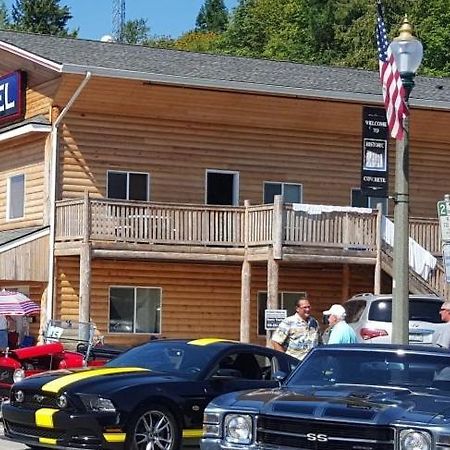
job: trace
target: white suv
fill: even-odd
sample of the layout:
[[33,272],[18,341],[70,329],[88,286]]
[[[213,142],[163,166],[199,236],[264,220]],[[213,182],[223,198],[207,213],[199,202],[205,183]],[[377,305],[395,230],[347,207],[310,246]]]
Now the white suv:
[[[355,330],[359,342],[370,343],[390,343],[392,332],[392,295],[359,294],[346,301],[343,305],[347,312],[346,321]],[[444,300],[436,296],[430,295],[409,295],[409,343],[414,344],[434,344],[441,328],[446,324],[441,321],[439,310]]]

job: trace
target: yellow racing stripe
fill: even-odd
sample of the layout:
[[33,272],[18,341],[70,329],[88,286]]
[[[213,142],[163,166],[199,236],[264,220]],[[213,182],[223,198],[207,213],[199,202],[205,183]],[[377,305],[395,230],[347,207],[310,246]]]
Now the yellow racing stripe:
[[189,341],[188,344],[202,346],[208,345],[213,343],[222,342],[233,342],[233,341],[225,339],[217,338],[201,338],[203,339],[192,340],[194,341]]
[[57,444],[57,440],[56,439],[46,438],[39,438],[39,443],[50,445],[55,445]]
[[37,427],[52,428],[54,428],[53,417],[54,414],[59,411],[57,409],[47,408],[42,408],[35,411],[35,422]]
[[104,433],[103,435],[105,440],[108,442],[125,442],[126,438],[126,433]]
[[112,367],[110,368],[106,368],[94,369],[78,372],[72,373],[68,375],[64,375],[58,378],[43,385],[41,389],[47,392],[57,393],[62,389],[74,383],[91,378],[106,375],[111,375],[125,373],[130,373],[142,371],[148,371],[148,369],[134,367],[122,368],[116,368]]
[[184,429],[182,433],[182,437],[185,438],[201,438],[203,435],[203,430],[201,429]]

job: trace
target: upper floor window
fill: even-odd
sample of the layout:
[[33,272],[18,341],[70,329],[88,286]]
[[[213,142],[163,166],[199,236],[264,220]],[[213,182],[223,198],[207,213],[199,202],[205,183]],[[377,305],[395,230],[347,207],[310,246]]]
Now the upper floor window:
[[160,333],[161,307],[161,288],[157,287],[110,287],[109,296],[109,332],[130,333]]
[[149,173],[109,171],[107,173],[107,197],[113,199],[148,201],[150,196],[149,193]]
[[388,199],[383,197],[373,197],[364,195],[360,188],[352,188],[351,193],[351,206],[356,207],[365,207],[369,208],[376,209],[378,204],[381,204],[382,215],[388,215]]
[[7,195],[8,200],[7,213],[7,219],[15,219],[24,217],[25,191],[25,174],[19,174],[8,178]]
[[264,188],[263,201],[265,204],[274,202],[274,195],[283,195],[285,203],[302,203],[303,199],[302,198],[302,184],[287,183],[281,182],[264,182]]

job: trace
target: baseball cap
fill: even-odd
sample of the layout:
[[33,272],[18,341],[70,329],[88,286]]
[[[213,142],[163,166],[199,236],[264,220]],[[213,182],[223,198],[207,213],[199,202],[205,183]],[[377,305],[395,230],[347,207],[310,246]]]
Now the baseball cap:
[[342,317],[346,315],[346,311],[344,307],[342,305],[338,304],[333,304],[328,310],[324,311],[323,312],[324,315],[335,315],[339,317]]

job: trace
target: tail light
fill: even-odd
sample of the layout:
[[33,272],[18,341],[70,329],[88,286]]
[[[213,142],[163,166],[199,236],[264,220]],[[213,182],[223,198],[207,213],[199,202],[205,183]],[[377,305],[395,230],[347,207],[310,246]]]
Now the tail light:
[[363,340],[368,340],[376,337],[387,336],[388,336],[388,332],[386,330],[382,329],[363,328],[360,330],[360,334]]

